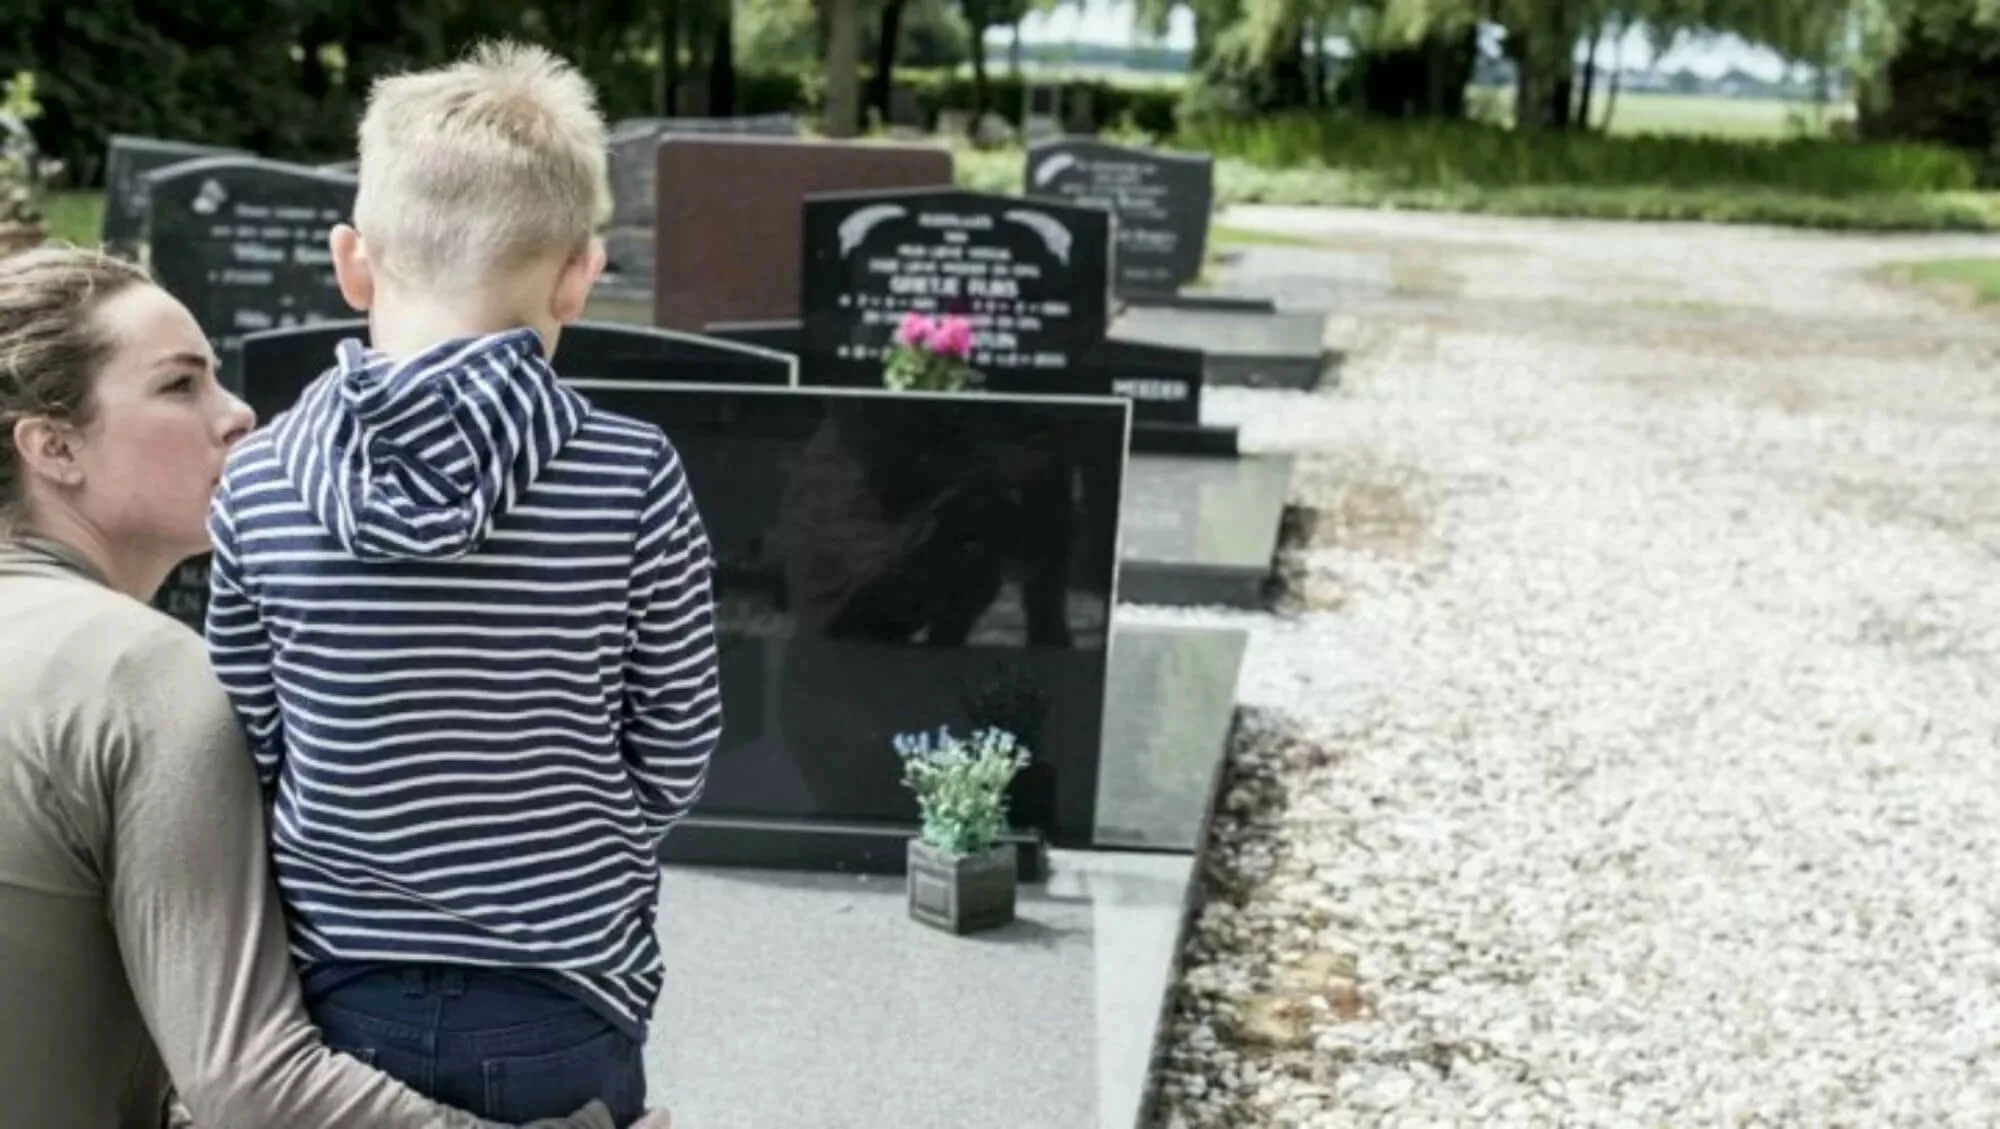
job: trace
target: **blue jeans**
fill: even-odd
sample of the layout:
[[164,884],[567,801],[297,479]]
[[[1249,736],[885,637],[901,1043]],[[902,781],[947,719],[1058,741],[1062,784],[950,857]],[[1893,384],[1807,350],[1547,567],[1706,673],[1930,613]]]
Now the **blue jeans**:
[[619,1126],[629,1125],[643,1114],[646,1090],[642,1046],[581,1000],[534,980],[497,970],[437,965],[382,965],[365,967],[316,965],[302,978],[307,1009],[329,1047],[372,1065],[432,1099],[491,1120],[514,1123],[571,1115],[594,1098],[605,1102]]

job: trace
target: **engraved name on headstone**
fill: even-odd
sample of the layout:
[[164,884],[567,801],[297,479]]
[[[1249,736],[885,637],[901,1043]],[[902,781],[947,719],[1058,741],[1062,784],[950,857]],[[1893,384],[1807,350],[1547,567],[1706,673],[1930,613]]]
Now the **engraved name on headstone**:
[[[219,354],[224,384],[240,389],[240,337],[249,332],[354,316],[338,292],[331,264],[329,229],[351,217],[356,182],[352,176],[246,157],[224,156],[176,163],[145,176],[150,200],[144,234],[155,279],[189,308]],[[204,555],[179,565],[156,596],[154,605],[199,631],[207,593],[208,558]]]
[[188,306],[230,370],[236,344],[244,333],[354,316],[337,289],[328,238],[333,225],[350,220],[356,188],[352,175],[252,158],[216,157],[171,165],[147,176],[151,202],[146,226],[152,267],[160,284]]
[[1086,394],[1109,393],[1109,374],[1084,362],[1104,338],[1108,313],[1112,216],[1104,210],[1007,196],[955,190],[828,194],[806,198],[803,222],[802,300],[806,356],[802,380],[833,384],[880,385],[884,357],[906,314],[964,316],[972,328],[971,365],[982,372],[993,391]]

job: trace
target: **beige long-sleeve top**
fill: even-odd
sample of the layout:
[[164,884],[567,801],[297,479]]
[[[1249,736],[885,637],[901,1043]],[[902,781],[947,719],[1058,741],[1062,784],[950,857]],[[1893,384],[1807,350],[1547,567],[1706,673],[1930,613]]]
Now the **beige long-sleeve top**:
[[[303,1007],[266,858],[263,807],[237,722],[193,631],[101,583],[81,557],[47,541],[0,541],[0,1103],[7,1124],[85,1129],[159,1129],[171,1079],[200,1129],[478,1129],[492,1125],[429,1101],[384,1075],[325,1048]],[[594,1105],[572,1120],[537,1124],[612,1128],[603,1106]]]

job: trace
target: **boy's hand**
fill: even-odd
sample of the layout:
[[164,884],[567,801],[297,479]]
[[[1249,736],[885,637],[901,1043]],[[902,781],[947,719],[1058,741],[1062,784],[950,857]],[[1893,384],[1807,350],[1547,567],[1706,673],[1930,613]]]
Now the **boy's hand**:
[[669,1111],[665,1109],[657,1109],[649,1112],[629,1129],[671,1129],[671,1116]]

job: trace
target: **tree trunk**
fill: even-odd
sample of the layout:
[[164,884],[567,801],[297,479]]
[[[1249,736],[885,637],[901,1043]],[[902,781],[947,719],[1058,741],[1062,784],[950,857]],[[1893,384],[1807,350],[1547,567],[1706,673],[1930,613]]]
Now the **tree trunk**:
[[674,115],[680,76],[680,25],[678,0],[658,0],[657,40],[660,56],[656,79],[655,108],[658,116],[669,117]]
[[1607,94],[1605,111],[1602,128],[1606,135],[1610,133],[1622,82],[1623,66],[1623,44],[1628,28],[1627,21],[1621,20],[1617,28],[1612,65],[1612,75]]
[[970,29],[969,51],[973,68],[973,99],[970,127],[975,137],[978,133],[979,123],[989,106],[989,89],[984,38],[985,26],[974,24]]
[[1308,18],[1306,22],[1306,59],[1305,66],[1308,85],[1307,96],[1308,107],[1315,109],[1323,108],[1325,97],[1325,79],[1323,45],[1324,32],[1317,18]]
[[708,74],[708,110],[710,117],[734,117],[735,76],[733,54],[733,13],[729,7],[723,7],[715,30]]
[[1606,28],[1601,22],[1593,31],[1587,51],[1575,116],[1575,125],[1586,132],[1591,128],[1592,99],[1597,70],[1596,63],[1599,43]]
[[1572,119],[1571,97],[1574,85],[1574,47],[1579,33],[1563,0],[1545,0],[1546,6],[1535,10],[1533,22],[1524,27],[1508,27],[1508,42],[1519,41],[1515,58],[1519,72],[1515,117],[1516,128],[1531,130],[1566,130]]
[[858,93],[859,15],[856,0],[829,0],[831,15],[825,71],[826,82],[824,124],[827,133],[834,138],[851,138],[858,133]]
[[885,128],[891,121],[891,95],[900,31],[900,20],[905,0],[885,0],[879,17],[877,46],[874,73],[872,77],[869,101]]
[[1022,48],[1021,37],[1021,22],[1017,20],[1013,26],[1008,55],[1010,74],[1017,82],[1021,76]]

